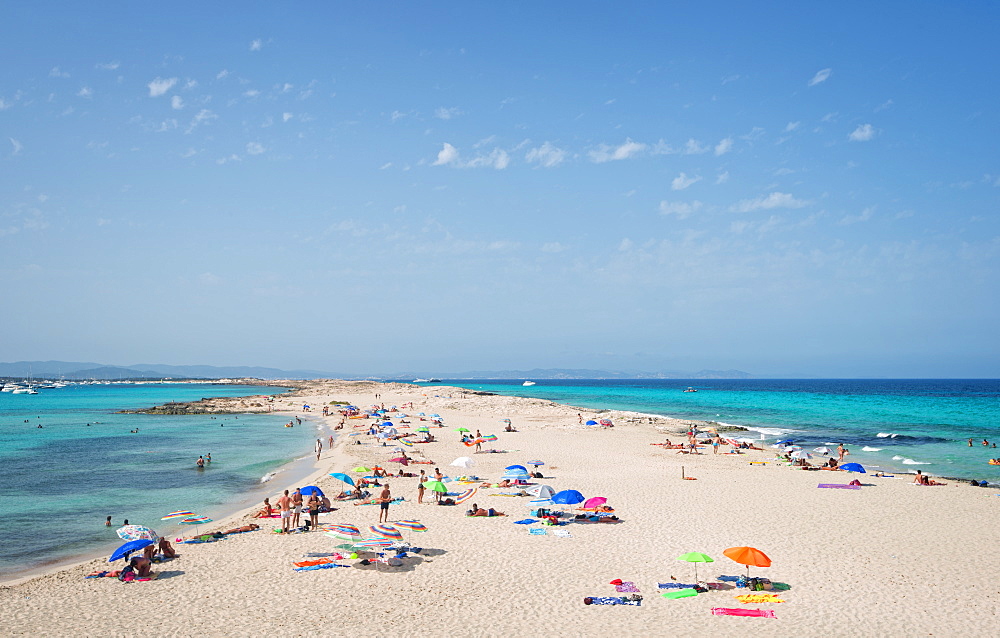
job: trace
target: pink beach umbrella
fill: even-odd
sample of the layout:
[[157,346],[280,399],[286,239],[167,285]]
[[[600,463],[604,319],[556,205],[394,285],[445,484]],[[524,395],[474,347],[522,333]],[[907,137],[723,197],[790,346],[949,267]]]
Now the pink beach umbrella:
[[608,498],[602,497],[592,497],[584,502],[583,507],[585,509],[591,509],[599,507],[606,504]]

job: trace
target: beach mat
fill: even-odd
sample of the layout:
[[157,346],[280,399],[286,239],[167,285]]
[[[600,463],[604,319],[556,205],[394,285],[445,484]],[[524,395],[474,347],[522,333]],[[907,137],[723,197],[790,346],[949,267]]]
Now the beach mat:
[[736,600],[745,604],[770,603],[782,603],[786,602],[785,600],[780,598],[776,593],[757,593],[755,594],[745,594],[735,596]]
[[620,593],[638,593],[640,590],[636,586],[634,582],[622,582],[621,584],[615,585],[616,591]]
[[294,568],[294,571],[312,571],[316,570],[333,568],[338,567],[349,567],[349,565],[340,564],[334,563],[328,563],[324,564],[314,565],[309,566],[299,567]]
[[710,610],[713,615],[725,615],[751,617],[777,618],[772,610],[755,609],[721,608],[715,607]]
[[818,484],[818,488],[842,489],[855,490],[860,490],[861,486],[856,485],[842,484],[837,484],[821,483],[823,484]]
[[693,588],[696,586],[693,584],[669,583],[658,583],[658,589],[682,589]]
[[698,591],[693,588],[686,588],[667,592],[661,595],[667,599],[677,599],[696,596],[698,595]]

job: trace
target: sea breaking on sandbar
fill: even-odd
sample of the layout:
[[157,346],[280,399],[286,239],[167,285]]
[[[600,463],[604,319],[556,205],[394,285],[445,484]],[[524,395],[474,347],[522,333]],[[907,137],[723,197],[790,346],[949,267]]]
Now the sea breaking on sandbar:
[[[587,635],[801,635],[995,635],[1000,601],[997,584],[998,500],[993,490],[960,489],[954,480],[939,486],[916,485],[910,476],[881,476],[801,466],[783,450],[759,449],[738,433],[713,429],[710,424],[626,412],[585,410],[548,401],[474,392],[454,387],[347,381],[288,382],[297,390],[274,398],[273,411],[287,413],[290,422],[315,420],[323,423],[312,475],[299,484],[272,487],[273,517],[262,517],[263,505],[167,537],[178,556],[144,565],[141,546],[130,558],[111,562],[102,557],[3,586],[1,605],[10,635],[36,633],[41,626],[51,635],[238,635],[291,634],[412,636]],[[283,495],[310,485],[323,494],[311,505],[307,489],[300,511],[282,519]],[[223,412],[235,409],[239,400],[219,399],[199,408]],[[129,559],[143,574],[123,584],[117,576]],[[132,521],[154,529],[175,529],[169,521]]]

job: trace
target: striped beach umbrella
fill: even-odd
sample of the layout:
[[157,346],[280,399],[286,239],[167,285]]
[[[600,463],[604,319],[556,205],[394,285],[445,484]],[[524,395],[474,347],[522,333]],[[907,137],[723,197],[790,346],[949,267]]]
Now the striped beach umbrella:
[[196,525],[196,534],[200,533],[199,532],[198,525],[211,522],[214,520],[209,517],[205,516],[194,516],[196,517],[187,518],[180,521],[179,520],[179,524],[188,525]]
[[490,435],[486,435],[482,437],[484,441],[492,442],[498,440],[498,436],[491,434]]
[[397,440],[397,444],[398,443],[407,447],[413,447],[414,443],[404,438],[402,438]]
[[461,504],[467,501],[473,497],[477,492],[479,488],[469,488],[457,496],[455,500],[457,504]]
[[370,527],[370,530],[377,535],[388,539],[398,541],[403,539],[402,534],[399,529],[398,529],[392,525],[386,524],[378,524]]
[[410,531],[421,532],[426,532],[427,528],[424,524],[416,520],[402,520],[394,523],[397,528],[403,528]]
[[392,545],[393,541],[383,538],[369,538],[354,543],[353,547],[368,548],[384,548]]
[[180,518],[184,518],[194,516],[194,512],[185,510],[173,512],[161,518],[163,521]]

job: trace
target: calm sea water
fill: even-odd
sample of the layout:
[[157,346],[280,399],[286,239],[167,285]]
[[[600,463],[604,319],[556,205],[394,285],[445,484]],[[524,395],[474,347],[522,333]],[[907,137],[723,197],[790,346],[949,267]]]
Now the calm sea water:
[[[988,459],[1000,457],[1000,448],[992,448],[993,443],[1000,445],[1000,380],[557,380],[537,380],[537,385],[525,387],[518,381],[445,380],[449,385],[519,396],[541,398],[591,409],[609,408],[690,419],[720,422],[752,428],[769,443],[789,437],[807,449],[844,443],[850,451],[849,461],[859,462],[869,470],[911,472],[920,469],[933,475],[1000,482],[1000,466],[988,465]],[[690,385],[698,392],[682,392]],[[990,448],[981,445],[983,439],[990,441]]]
[[[294,459],[309,455],[318,432],[310,421],[292,429],[283,427],[288,417],[275,415],[198,415],[194,416],[115,414],[117,410],[148,407],[170,401],[188,401],[207,397],[275,394],[279,388],[203,384],[112,385],[71,386],[40,391],[39,395],[0,395],[0,577],[9,577],[22,570],[73,557],[116,548],[121,542],[114,532],[124,521],[148,526],[166,536],[189,534],[195,530],[159,519],[169,512],[185,509],[214,518],[229,514],[245,502],[259,500],[260,492],[269,486],[260,483]],[[195,468],[196,457],[211,453],[213,461],[204,471]],[[113,528],[103,525],[108,514],[114,519]]]

